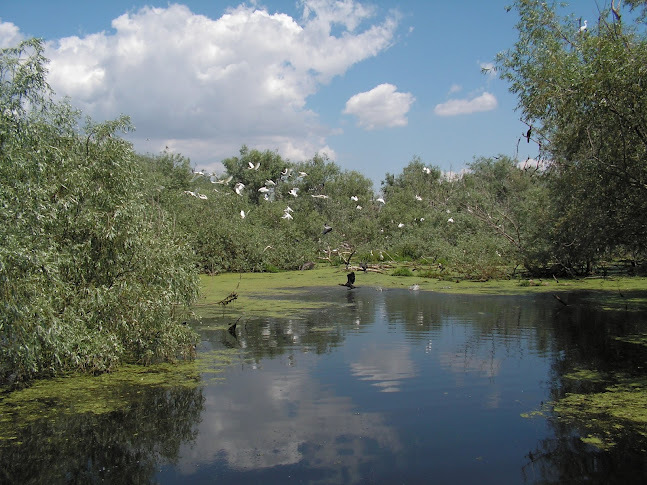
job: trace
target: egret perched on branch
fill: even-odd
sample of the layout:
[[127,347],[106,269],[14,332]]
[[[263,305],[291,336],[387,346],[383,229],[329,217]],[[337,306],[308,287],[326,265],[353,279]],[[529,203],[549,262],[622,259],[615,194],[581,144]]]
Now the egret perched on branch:
[[350,198],[351,200],[356,202],[358,201],[358,197],[356,196],[351,196]]
[[209,198],[205,195],[203,194],[199,194],[198,192],[197,197],[203,200],[207,200]]
[[588,24],[587,20],[584,20],[584,24],[580,26],[579,32],[585,32],[587,30]]
[[242,196],[242,192],[245,187],[245,186],[243,183],[239,182],[235,185],[234,189],[236,193],[240,196]]
[[299,188],[293,187],[289,192],[289,194],[295,196],[293,197],[298,197],[297,191],[298,193]]
[[417,201],[421,201],[423,200],[421,196],[417,195],[416,194],[415,198]]
[[377,199],[376,198],[376,202],[378,202],[384,204],[385,204],[385,200],[381,197]]
[[423,167],[422,169],[424,173],[429,174],[431,174],[431,170],[427,167]]
[[241,218],[244,219],[245,219],[246,215],[247,215],[244,210],[241,210],[240,213]]
[[305,172],[302,171],[298,172],[300,177],[306,177],[308,174]]
[[267,187],[262,187],[257,190],[260,192],[266,194],[270,191]]
[[406,225],[403,223],[399,223],[398,226],[398,228],[402,228]]
[[285,212],[283,216],[282,215],[282,219],[292,220],[293,218],[293,217],[289,212]]
[[270,186],[274,186],[276,185],[274,181],[272,180],[267,179],[265,182],[265,185]]
[[284,212],[288,213],[289,212],[293,212],[293,209],[289,206],[287,206],[285,210],[284,208]]
[[311,194],[311,197],[314,198],[324,199],[328,199],[329,197],[328,195],[318,194],[317,195]]

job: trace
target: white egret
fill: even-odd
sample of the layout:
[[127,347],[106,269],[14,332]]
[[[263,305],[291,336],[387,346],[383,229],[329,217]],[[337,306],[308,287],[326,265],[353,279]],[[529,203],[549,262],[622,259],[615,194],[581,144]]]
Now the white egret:
[[588,24],[587,20],[584,20],[584,22],[582,26],[579,28],[580,32],[585,32],[587,30]]
[[403,228],[405,224],[403,223],[399,223],[398,226],[398,228]]
[[266,194],[270,191],[267,187],[262,187],[257,190],[260,192]]
[[449,223],[454,223],[454,219],[450,217],[447,221]]
[[237,194],[241,196],[242,196],[243,188],[244,190],[245,186],[243,183],[239,182],[235,185],[234,189]]
[[384,204],[385,204],[385,200],[381,197],[377,199],[376,198],[376,202],[378,202]]
[[293,217],[289,212],[285,212],[283,216],[282,215],[282,219],[292,220],[293,218]]
[[327,199],[329,198],[329,196],[321,194],[313,195],[312,193],[311,196],[312,198]]
[[245,219],[246,215],[247,215],[244,210],[241,210],[240,213],[241,218],[244,219]]
[[265,185],[270,186],[274,186],[276,185],[274,181],[269,179],[265,181]]
[[295,196],[293,197],[298,197],[297,191],[300,189],[295,187],[296,188],[292,188],[289,192],[289,194]]
[[289,213],[289,212],[293,212],[293,209],[289,206],[287,206],[285,210],[284,208],[284,212]]
[[358,201],[358,197],[356,196],[351,196],[350,199],[356,202]]
[[269,201],[270,199],[268,194],[266,194],[268,193],[264,194],[264,200]]
[[361,205],[357,205],[356,208],[356,209],[361,210],[362,208],[362,206]]
[[197,198],[198,197],[203,200],[207,200],[209,198],[206,195],[202,194],[197,194]]
[[254,165],[253,162],[249,161],[248,164],[248,169],[254,169]]
[[431,174],[431,170],[427,167],[423,167],[422,169],[424,173],[429,174]]
[[416,195],[415,198],[417,201],[422,201],[422,197],[418,195]]
[[305,172],[302,171],[298,172],[300,177],[306,177],[308,174]]
[[197,197],[196,193],[192,192],[194,191],[185,190],[184,193],[184,194],[189,195],[196,197]]

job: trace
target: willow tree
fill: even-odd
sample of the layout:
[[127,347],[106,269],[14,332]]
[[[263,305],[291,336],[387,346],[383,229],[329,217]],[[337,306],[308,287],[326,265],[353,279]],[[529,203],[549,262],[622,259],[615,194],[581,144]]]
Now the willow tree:
[[198,284],[190,250],[177,240],[163,210],[155,207],[131,145],[117,135],[131,128],[127,117],[101,123],[82,121],[80,113],[66,103],[55,103],[46,81],[46,62],[40,40],[30,40],[0,53],[0,382],[13,382],[75,370],[98,372],[109,370],[121,362],[149,362],[187,356],[192,350],[194,335],[180,320],[197,293]]
[[558,5],[536,0],[517,0],[514,5],[519,15],[518,40],[513,48],[498,55],[496,65],[501,77],[510,82],[510,90],[518,96],[518,107],[528,128],[528,142],[539,145],[539,156],[547,161],[554,216],[549,236],[553,247],[553,258],[570,270],[590,270],[591,264],[604,257],[626,255],[633,259],[644,258],[647,247],[647,78],[647,41],[644,22],[646,1],[612,1],[609,9],[600,12],[598,20],[585,22],[579,14],[561,15]]

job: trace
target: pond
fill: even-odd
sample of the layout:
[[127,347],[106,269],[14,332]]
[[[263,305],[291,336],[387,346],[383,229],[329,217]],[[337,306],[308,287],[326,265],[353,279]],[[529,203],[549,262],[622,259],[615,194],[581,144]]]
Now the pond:
[[549,294],[518,296],[471,296],[407,290],[338,287],[295,290],[289,297],[312,306],[296,316],[260,318],[242,315],[233,332],[225,330],[232,318],[215,307],[211,316],[193,324],[202,337],[197,363],[173,382],[138,385],[146,376],[111,384],[114,389],[104,396],[93,387],[89,392],[99,397],[105,408],[91,409],[50,397],[37,397],[42,409],[25,423],[20,421],[19,405],[4,409],[2,426],[13,431],[2,435],[0,483],[383,483],[645,483],[647,479],[646,420],[624,416],[604,424],[609,412],[581,416],[561,400],[570,396],[589,396],[630,379],[633,391],[644,383],[645,346],[622,338],[640,333],[646,318],[642,312],[596,310],[585,295],[571,294],[566,307]]

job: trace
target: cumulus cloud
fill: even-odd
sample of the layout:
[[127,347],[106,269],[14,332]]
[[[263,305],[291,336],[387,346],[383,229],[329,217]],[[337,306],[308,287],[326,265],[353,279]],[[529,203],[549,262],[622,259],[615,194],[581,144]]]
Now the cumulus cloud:
[[282,155],[295,159],[312,157],[318,150],[334,154],[326,144],[330,129],[319,122],[317,114],[307,108],[307,98],[336,76],[343,74],[354,64],[378,54],[392,43],[398,20],[393,16],[377,19],[373,10],[354,1],[303,0],[301,19],[243,4],[214,19],[195,14],[184,5],[172,4],[165,8],[146,7],[120,16],[112,21],[113,30],[80,37],[74,36],[48,42],[45,53],[51,61],[48,81],[60,96],[70,96],[72,103],[97,120],[113,118],[122,113],[130,115],[137,129],[134,140],[136,149],[154,152],[169,147],[180,151],[205,168],[236,152],[243,143],[251,147],[278,149]]
[[440,116],[454,116],[464,114],[471,114],[476,112],[480,112],[494,110],[498,104],[495,96],[487,92],[485,92],[477,97],[470,99],[451,99],[444,103],[439,104],[435,106],[434,113]]
[[20,32],[19,28],[14,24],[10,22],[3,22],[0,18],[0,48],[6,48],[14,46],[24,39],[24,36]]
[[407,125],[407,120],[406,115],[415,99],[411,93],[399,93],[395,85],[385,83],[377,86],[369,91],[356,94],[347,101],[345,106],[344,113],[356,116],[358,120],[358,125],[368,130],[386,127],[404,126]]

